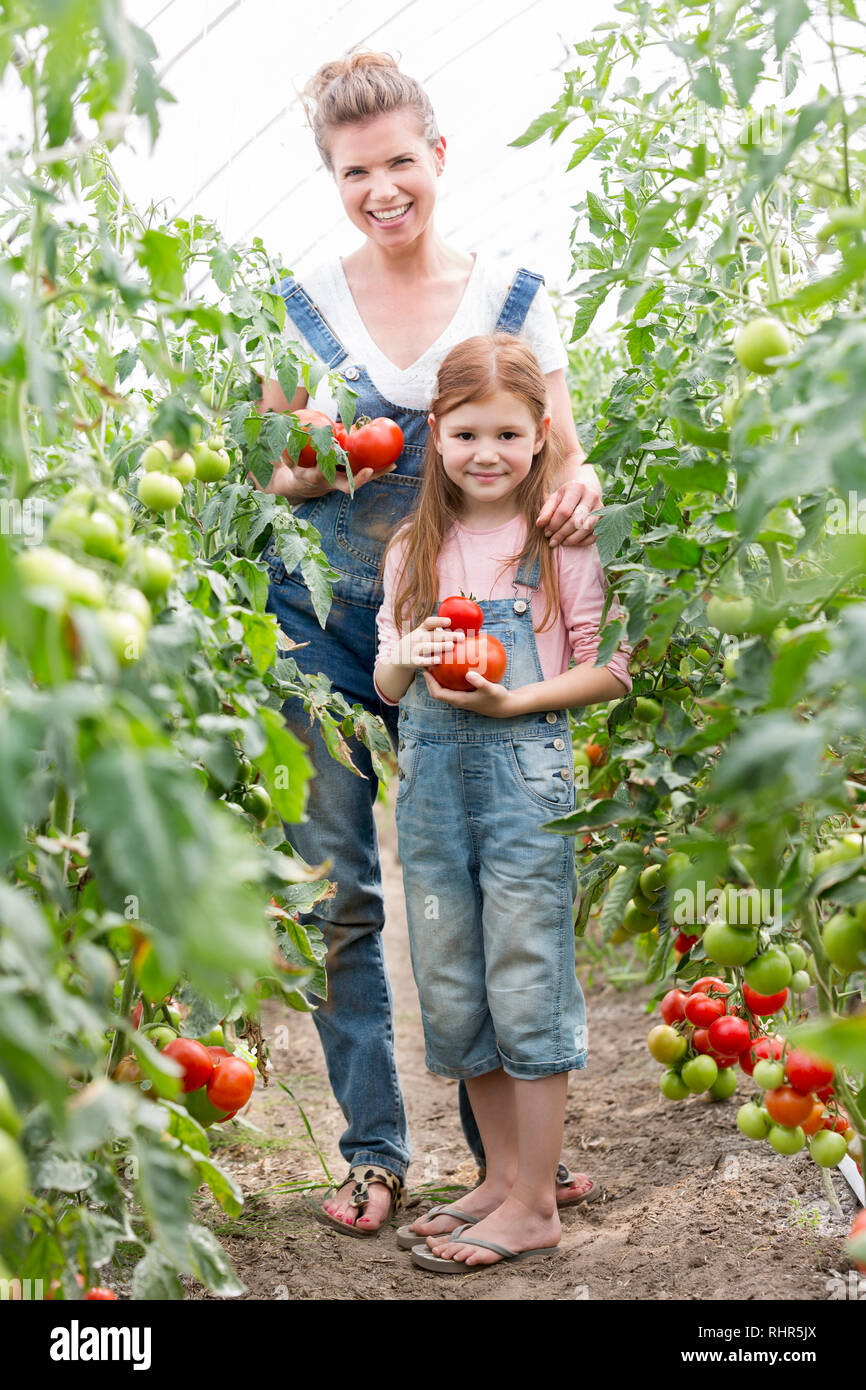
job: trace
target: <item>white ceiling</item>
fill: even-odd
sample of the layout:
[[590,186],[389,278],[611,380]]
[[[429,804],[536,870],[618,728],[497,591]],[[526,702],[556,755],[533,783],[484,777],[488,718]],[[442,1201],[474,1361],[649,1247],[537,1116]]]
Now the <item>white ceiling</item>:
[[596,172],[591,164],[565,175],[570,149],[566,139],[552,147],[547,139],[520,150],[507,147],[561,92],[563,70],[577,63],[571,46],[614,12],[613,0],[582,6],[563,0],[321,0],[317,6],[257,0],[130,0],[126,9],[135,22],[147,28],[158,48],[165,85],[178,101],[162,109],[162,129],[152,155],[144,125],[131,128],[129,145],[114,158],[127,192],[140,209],[153,199],[168,199],[167,210],[188,215],[194,210],[215,220],[229,242],[248,242],[254,234],[298,276],[323,259],[352,250],[359,235],[345,219],[332,181],[320,162],[297,95],[318,66],[356,45],[388,51],[428,89],[447,145],[447,168],[440,187],[439,230],[455,244],[540,271],[553,289],[564,287],[570,268],[571,210]]

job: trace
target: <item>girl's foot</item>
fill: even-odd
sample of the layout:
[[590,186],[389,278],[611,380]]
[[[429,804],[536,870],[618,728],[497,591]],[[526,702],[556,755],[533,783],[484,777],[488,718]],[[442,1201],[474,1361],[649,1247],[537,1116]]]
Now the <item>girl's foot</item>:
[[558,1206],[563,1207],[575,1205],[587,1199],[587,1194],[591,1193],[596,1186],[595,1181],[585,1174],[573,1174],[566,1183],[556,1183],[556,1201]]
[[[549,1215],[528,1207],[514,1196],[508,1196],[500,1206],[471,1229],[471,1236],[490,1241],[516,1253],[528,1250],[556,1246],[561,1238],[561,1227],[556,1207]],[[432,1252],[439,1257],[465,1263],[469,1267],[481,1264],[488,1265],[501,1262],[502,1257],[494,1251],[433,1236],[428,1239],[427,1243]]]
[[[507,1188],[493,1185],[485,1179],[479,1186],[473,1189],[463,1197],[458,1199],[455,1204],[463,1213],[480,1218],[486,1217],[500,1206],[505,1198]],[[461,1224],[465,1224],[464,1218],[447,1216],[444,1212],[428,1220],[425,1216],[419,1217],[409,1225],[409,1230],[417,1234],[420,1243],[426,1238],[447,1234]]]
[[347,1226],[357,1224],[361,1228],[372,1232],[376,1230],[389,1215],[391,1206],[391,1195],[383,1183],[371,1182],[369,1186],[369,1199],[365,1207],[361,1209],[351,1204],[351,1197],[355,1183],[353,1179],[344,1185],[333,1195],[323,1203],[323,1209],[336,1219],[344,1222]]

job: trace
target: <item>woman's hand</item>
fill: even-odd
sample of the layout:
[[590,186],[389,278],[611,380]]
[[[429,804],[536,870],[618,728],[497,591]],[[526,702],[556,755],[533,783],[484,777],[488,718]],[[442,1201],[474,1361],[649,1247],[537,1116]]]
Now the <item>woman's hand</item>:
[[509,718],[515,713],[513,693],[501,684],[490,682],[477,671],[469,670],[466,674],[466,680],[474,687],[472,692],[455,691],[441,686],[429,671],[425,671],[424,676],[430,694],[433,698],[470,711],[496,718]]
[[[350,488],[346,472],[337,471],[333,485],[329,483],[318,467],[303,468],[292,465],[285,450],[279,461],[275,463],[272,477],[263,491],[285,497],[294,504],[320,497],[335,489],[348,494]],[[372,469],[363,469],[353,475],[355,491],[375,476],[383,476],[385,472],[393,472],[397,465],[393,465],[388,470],[380,470],[379,475]]]
[[594,470],[587,468],[585,478],[568,480],[548,496],[539,513],[536,524],[544,528],[552,547],[562,544],[579,545],[592,541],[597,517],[589,514],[602,507],[601,491]]

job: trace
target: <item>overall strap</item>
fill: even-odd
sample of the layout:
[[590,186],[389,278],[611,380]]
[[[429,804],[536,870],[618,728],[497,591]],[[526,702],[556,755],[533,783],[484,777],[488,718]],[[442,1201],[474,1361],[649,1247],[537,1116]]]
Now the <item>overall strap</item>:
[[527,313],[539,288],[544,282],[544,277],[520,267],[510,287],[495,327],[495,331],[505,331],[515,334],[520,332],[524,324]]
[[539,588],[540,566],[540,561],[537,555],[531,563],[525,558],[521,561],[512,587],[522,586],[534,589]]
[[348,356],[347,350],[333,332],[318,308],[294,276],[287,276],[280,284],[279,291],[285,303],[288,315],[317,355],[331,371]]

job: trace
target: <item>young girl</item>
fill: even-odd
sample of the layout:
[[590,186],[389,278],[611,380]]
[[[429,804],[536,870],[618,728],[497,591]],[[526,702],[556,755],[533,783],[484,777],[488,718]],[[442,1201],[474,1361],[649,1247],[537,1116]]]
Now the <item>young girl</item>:
[[[567,710],[623,696],[631,690],[624,647],[603,667],[594,666],[605,582],[595,547],[550,549],[534,522],[559,460],[550,432],[545,379],[529,346],[507,332],[466,339],[447,354],[439,370],[419,503],[386,552],[375,685],[386,703],[399,702],[399,781],[396,812],[413,965],[420,998],[429,1070],[446,1077],[465,1079],[487,1157],[485,1178],[456,1207],[402,1229],[401,1245],[418,1236],[411,1258],[423,1267],[446,1272],[553,1252],[561,1236],[554,1191],[569,1073],[586,1065],[585,1008],[574,966],[573,908],[576,880],[572,840],[539,828],[574,807],[573,769]],[[504,643],[508,664],[500,685],[470,671],[471,694],[444,689],[428,671],[454,646],[454,635],[435,613],[441,599],[462,592],[480,598],[484,630]]]

